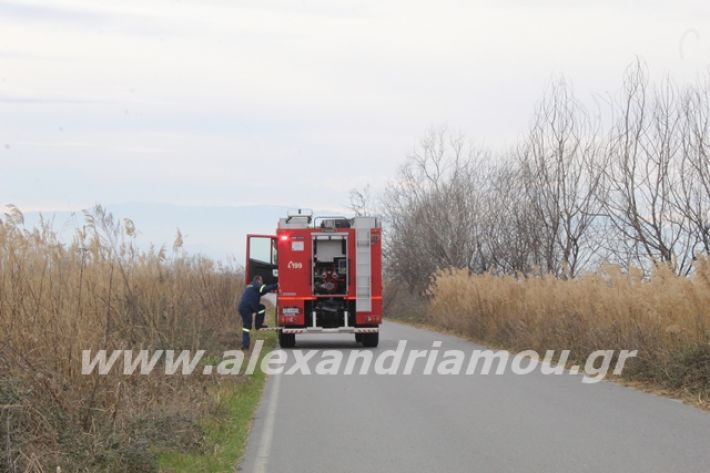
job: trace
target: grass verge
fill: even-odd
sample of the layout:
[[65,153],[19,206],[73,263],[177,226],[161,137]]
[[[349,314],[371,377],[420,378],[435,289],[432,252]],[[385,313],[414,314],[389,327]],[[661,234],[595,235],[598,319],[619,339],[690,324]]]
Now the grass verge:
[[[227,381],[213,388],[212,393],[218,406],[214,414],[205,420],[203,427],[205,433],[203,444],[198,448],[185,452],[174,450],[163,452],[160,457],[160,471],[164,473],[225,473],[234,471],[244,452],[253,416],[261,396],[266,378],[265,374],[258,369],[252,376],[241,375],[236,379]],[[264,345],[260,359],[275,346],[275,332],[262,332],[255,338],[264,340]]]

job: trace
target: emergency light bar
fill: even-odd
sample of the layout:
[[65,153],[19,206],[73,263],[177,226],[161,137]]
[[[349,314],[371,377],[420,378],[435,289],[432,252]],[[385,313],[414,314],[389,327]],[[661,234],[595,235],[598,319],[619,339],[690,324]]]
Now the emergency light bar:
[[313,216],[313,210],[311,209],[304,209],[298,208],[300,209],[291,209],[287,211],[287,217],[308,217],[310,222],[310,220]]

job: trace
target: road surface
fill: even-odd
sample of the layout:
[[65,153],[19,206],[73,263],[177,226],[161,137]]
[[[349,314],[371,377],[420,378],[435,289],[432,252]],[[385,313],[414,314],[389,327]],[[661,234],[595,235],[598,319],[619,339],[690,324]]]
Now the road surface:
[[[539,373],[522,376],[509,373],[500,376],[382,375],[321,376],[279,375],[270,377],[256,415],[244,458],[237,471],[252,473],[336,472],[524,472],[528,473],[581,472],[710,473],[710,414],[675,401],[607,382],[583,384],[579,375],[546,376]],[[408,340],[408,348],[431,349],[433,340],[443,341],[442,349],[472,350],[480,347],[461,339],[390,322],[384,324],[377,352],[395,348],[399,340]],[[344,336],[302,336],[296,348],[340,349],[346,352],[359,347]]]

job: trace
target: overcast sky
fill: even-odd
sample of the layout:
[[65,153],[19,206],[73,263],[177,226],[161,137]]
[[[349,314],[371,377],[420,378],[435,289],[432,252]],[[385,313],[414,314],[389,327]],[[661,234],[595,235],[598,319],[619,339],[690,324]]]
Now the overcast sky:
[[349,188],[369,184],[381,188],[429,127],[442,126],[465,133],[478,145],[505,148],[525,131],[532,107],[551,78],[561,74],[570,79],[577,94],[585,100],[616,91],[624,68],[638,55],[646,60],[654,78],[669,74],[681,83],[706,73],[710,59],[710,4],[705,1],[431,1],[239,0],[0,1],[0,203],[15,203],[23,209],[76,209],[96,203],[157,202],[190,205],[268,204],[322,208],[347,204]]

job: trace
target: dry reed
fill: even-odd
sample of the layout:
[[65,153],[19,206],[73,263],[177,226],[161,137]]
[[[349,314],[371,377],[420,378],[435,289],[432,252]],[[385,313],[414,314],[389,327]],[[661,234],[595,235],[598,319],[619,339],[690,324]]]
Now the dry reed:
[[236,342],[234,300],[242,280],[236,272],[201,257],[189,257],[182,251],[180,234],[171,252],[161,247],[142,252],[135,244],[136,229],[130,220],[118,221],[99,207],[84,216],[85,223],[69,244],[61,244],[56,232],[46,222],[31,230],[24,227],[22,214],[14,207],[0,221],[0,441],[0,472],[75,471],[139,472],[156,470],[155,446],[195,447],[202,438],[195,419],[212,407],[202,378],[157,375],[125,377],[118,373],[105,376],[81,375],[81,351],[85,349],[213,349]]
[[575,360],[582,362],[590,352],[600,349],[638,349],[638,357],[630,361],[623,375],[628,378],[651,381],[665,387],[682,390],[707,401],[710,391],[710,260],[698,260],[697,272],[688,277],[678,277],[667,267],[659,267],[646,279],[639,270],[624,274],[617,268],[608,266],[595,273],[569,280],[558,279],[552,276],[532,277],[499,276],[491,274],[470,274],[465,270],[444,270],[437,273],[430,288],[429,323],[496,345],[516,349],[532,349],[537,351],[571,349]]

